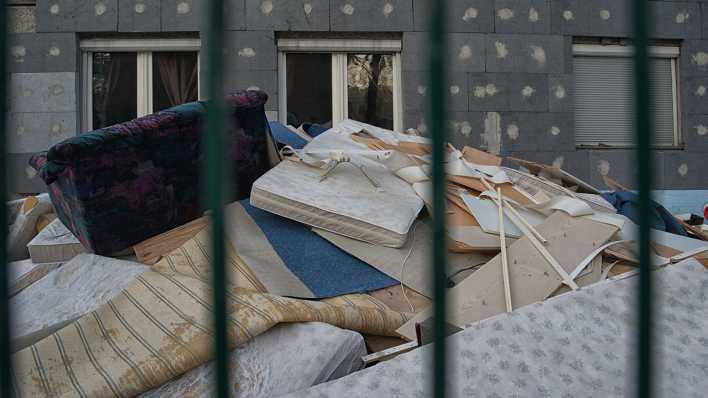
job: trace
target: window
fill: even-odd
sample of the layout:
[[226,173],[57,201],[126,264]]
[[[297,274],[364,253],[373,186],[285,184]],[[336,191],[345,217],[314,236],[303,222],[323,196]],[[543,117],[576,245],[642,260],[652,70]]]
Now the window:
[[199,98],[199,50],[200,44],[198,39],[142,40],[110,40],[92,39],[81,41],[83,61],[83,130],[88,131],[127,121],[181,104],[194,101]]
[[[595,45],[577,44],[573,46],[574,58],[575,92],[575,120],[576,144],[580,146],[592,146],[603,145],[619,147],[633,146],[632,96],[633,70],[632,47],[615,45]],[[654,146],[661,147],[679,146],[679,127],[677,102],[677,61],[679,53],[678,47],[650,47],[650,76],[652,87],[652,103],[650,109],[654,118]]]
[[403,128],[401,100],[400,56],[401,46],[400,40],[281,39],[278,43],[280,54],[280,121],[297,126],[306,123],[315,123],[329,126],[345,119],[353,119],[385,128],[399,131]]

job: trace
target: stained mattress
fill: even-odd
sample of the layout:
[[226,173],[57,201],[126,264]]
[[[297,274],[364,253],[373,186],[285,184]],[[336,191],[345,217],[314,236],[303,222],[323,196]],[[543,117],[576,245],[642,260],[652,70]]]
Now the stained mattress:
[[[424,204],[408,183],[396,176],[380,162],[366,158],[356,158],[356,164],[342,163],[322,181],[323,169],[292,161],[284,161],[257,180],[253,186],[250,201],[253,206],[299,222],[370,243],[391,247],[400,247],[405,244],[410,227]],[[367,149],[364,145],[354,142],[350,135],[363,129],[384,134],[381,129],[361,123],[347,120],[317,137],[305,147],[303,151],[342,151]],[[357,166],[363,166],[368,176],[379,184],[378,189]]]

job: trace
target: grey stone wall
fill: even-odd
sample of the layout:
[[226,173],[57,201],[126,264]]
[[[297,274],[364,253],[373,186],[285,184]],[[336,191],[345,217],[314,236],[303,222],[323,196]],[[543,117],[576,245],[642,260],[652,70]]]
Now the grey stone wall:
[[[630,35],[629,0],[449,0],[450,15],[447,25],[449,80],[446,84],[450,114],[450,140],[457,145],[474,145],[492,152],[556,164],[603,189],[602,174],[607,174],[628,185],[633,185],[632,150],[577,150],[573,134],[574,122],[572,45],[574,38],[625,38]],[[204,0],[38,0],[36,5],[11,5],[13,35],[10,60],[11,108],[10,126],[13,172],[11,182],[16,191],[29,191],[39,186],[23,165],[30,152],[43,149],[78,131],[80,99],[78,95],[78,38],[84,34],[118,35],[130,32],[199,32]],[[394,32],[402,38],[405,125],[426,132],[425,111],[428,80],[427,43],[428,7],[436,0],[227,0],[226,19],[225,90],[253,87],[264,89],[271,97],[266,109],[275,117],[278,109],[277,36],[282,32],[307,32],[329,36],[333,32]],[[649,1],[654,20],[653,36],[680,44],[680,103],[683,148],[655,152],[656,188],[663,189],[691,189],[708,187],[708,175],[700,167],[708,152],[708,0]],[[209,72],[202,64],[203,77]]]

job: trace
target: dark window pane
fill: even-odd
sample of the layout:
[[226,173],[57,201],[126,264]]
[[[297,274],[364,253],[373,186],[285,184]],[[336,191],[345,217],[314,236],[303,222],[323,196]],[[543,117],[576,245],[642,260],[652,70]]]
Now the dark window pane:
[[137,57],[136,53],[125,53],[121,52],[107,53],[93,53],[92,97],[93,105],[93,129],[102,128],[134,119],[137,115]]
[[295,126],[299,126],[304,123],[315,123],[330,126],[332,118],[332,101],[331,54],[307,53],[289,53],[286,58],[287,62],[286,68],[287,76],[287,123]]
[[348,118],[388,129],[393,129],[393,59],[392,55],[374,54],[363,55],[355,54],[349,54],[348,59],[347,71],[348,89]]
[[198,83],[197,52],[156,52],[152,54],[153,74],[153,111],[155,112],[169,108],[178,105],[198,100]]

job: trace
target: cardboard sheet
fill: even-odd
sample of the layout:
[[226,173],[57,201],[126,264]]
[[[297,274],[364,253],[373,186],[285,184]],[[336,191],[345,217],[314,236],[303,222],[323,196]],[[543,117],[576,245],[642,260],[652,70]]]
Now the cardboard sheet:
[[[433,296],[433,288],[431,280],[431,269],[430,261],[432,257],[430,243],[432,239],[431,227],[425,221],[418,221],[414,227],[411,237],[404,247],[397,249],[373,245],[322,230],[313,230],[318,234],[346,252],[356,257],[429,298]],[[448,275],[487,262],[492,256],[488,254],[475,253],[463,254],[450,253],[448,257],[448,268],[446,272]]]

